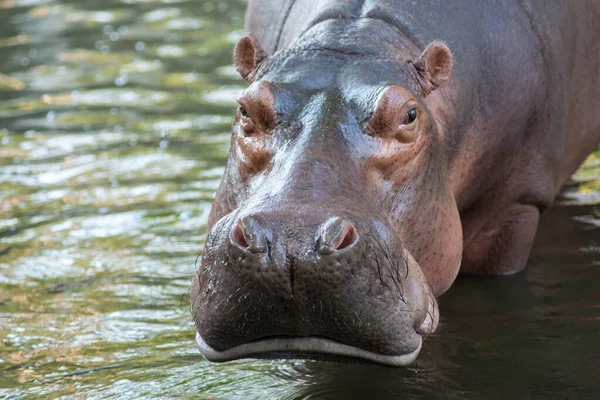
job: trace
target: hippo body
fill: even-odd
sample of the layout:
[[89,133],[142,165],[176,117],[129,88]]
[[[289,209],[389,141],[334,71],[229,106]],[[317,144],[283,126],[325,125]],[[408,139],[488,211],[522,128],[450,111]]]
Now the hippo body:
[[237,69],[250,84],[241,99],[234,123],[230,158],[209,219],[209,233],[202,263],[192,287],[192,309],[198,332],[198,345],[205,358],[218,361],[250,356],[314,356],[350,357],[393,365],[406,365],[416,358],[424,335],[434,330],[438,319],[435,298],[448,289],[458,273],[507,275],[525,268],[541,212],[549,206],[560,189],[600,140],[600,2],[503,1],[313,0],[251,0],[245,21],[249,34],[238,41],[234,55]]

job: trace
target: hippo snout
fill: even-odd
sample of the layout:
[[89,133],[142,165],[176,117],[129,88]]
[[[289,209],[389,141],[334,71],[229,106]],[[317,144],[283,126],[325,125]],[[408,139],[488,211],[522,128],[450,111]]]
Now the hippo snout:
[[223,361],[245,357],[302,357],[325,358],[348,357],[394,365],[407,365],[415,359],[421,347],[422,335],[433,331],[437,324],[437,305],[418,265],[393,233],[382,223],[361,221],[358,217],[331,215],[319,216],[311,215],[291,217],[288,212],[266,214],[228,215],[216,223],[208,237],[201,266],[196,275],[191,292],[193,313],[197,331],[197,344],[204,357],[213,361]]

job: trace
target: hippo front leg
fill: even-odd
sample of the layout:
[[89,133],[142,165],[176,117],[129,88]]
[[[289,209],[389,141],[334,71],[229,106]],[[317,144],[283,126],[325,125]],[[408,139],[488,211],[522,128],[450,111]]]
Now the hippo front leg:
[[[466,274],[489,275],[502,275],[515,273],[525,268],[534,241],[540,214],[538,207],[533,205],[516,203],[506,208],[499,214],[491,213],[495,216],[477,227],[464,225],[465,238],[462,263],[460,273]],[[470,219],[467,214],[463,221],[468,223]]]

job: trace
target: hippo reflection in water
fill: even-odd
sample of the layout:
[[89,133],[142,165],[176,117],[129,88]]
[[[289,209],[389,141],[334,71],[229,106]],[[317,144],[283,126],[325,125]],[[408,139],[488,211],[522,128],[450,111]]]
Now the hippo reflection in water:
[[436,299],[450,287],[458,274],[507,275],[525,268],[541,211],[550,205],[559,189],[600,141],[600,2],[572,2],[568,8],[560,2],[532,1],[284,0],[251,0],[246,21],[247,34],[238,41],[234,51],[234,65],[249,85],[238,100],[227,166],[210,215],[205,250],[190,294],[199,350],[208,360],[223,361],[246,357],[312,357],[328,359],[351,358],[398,366],[410,364],[417,357],[424,337],[435,330],[439,320]]

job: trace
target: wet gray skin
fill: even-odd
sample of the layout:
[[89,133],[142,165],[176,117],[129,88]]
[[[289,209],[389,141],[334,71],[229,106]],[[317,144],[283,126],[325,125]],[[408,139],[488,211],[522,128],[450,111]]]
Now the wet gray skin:
[[197,351],[187,296],[197,257],[205,243],[208,214],[227,161],[231,137],[231,116],[239,96],[248,86],[232,68],[231,51],[241,33],[245,1],[194,1],[0,0],[0,399],[156,399],[191,398],[216,400],[373,399],[598,398],[600,242],[600,149],[596,150],[543,217],[526,271],[509,277],[477,278],[459,277],[448,292],[439,298],[440,323],[436,331],[425,339],[418,359],[408,368],[387,368],[376,365],[287,360],[246,359],[222,363],[208,363]]

